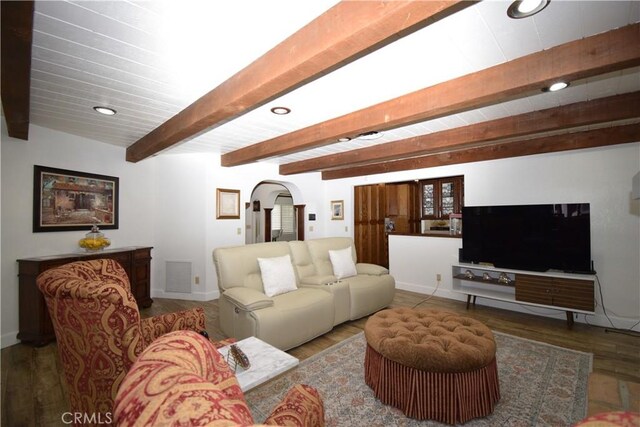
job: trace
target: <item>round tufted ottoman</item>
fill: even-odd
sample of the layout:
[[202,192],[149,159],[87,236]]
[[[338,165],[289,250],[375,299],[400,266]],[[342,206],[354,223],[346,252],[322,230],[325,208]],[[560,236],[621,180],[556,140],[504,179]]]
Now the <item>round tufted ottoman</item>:
[[395,308],[380,311],[369,318],[365,326],[367,346],[365,357],[365,381],[372,389],[377,398],[383,403],[400,409],[409,417],[417,419],[431,419],[450,424],[463,423],[471,419],[490,415],[500,397],[495,351],[496,347],[492,331],[479,321],[442,310],[426,309]]

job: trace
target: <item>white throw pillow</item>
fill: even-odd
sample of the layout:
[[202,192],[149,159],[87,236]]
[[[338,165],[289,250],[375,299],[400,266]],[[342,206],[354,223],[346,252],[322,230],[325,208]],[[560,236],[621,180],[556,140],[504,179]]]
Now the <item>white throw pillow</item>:
[[357,273],[355,264],[352,257],[352,248],[350,245],[349,247],[341,250],[329,250],[329,255],[331,262],[333,270],[334,275],[339,279],[355,276]]
[[290,256],[289,254],[280,257],[264,258],[257,258],[260,267],[262,280],[265,294],[270,297],[289,292],[297,289],[295,274]]

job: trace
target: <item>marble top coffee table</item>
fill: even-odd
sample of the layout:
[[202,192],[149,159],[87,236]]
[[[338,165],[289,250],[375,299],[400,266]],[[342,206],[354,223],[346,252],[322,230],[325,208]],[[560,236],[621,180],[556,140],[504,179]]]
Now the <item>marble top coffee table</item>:
[[[251,365],[248,370],[245,370],[238,365],[235,374],[243,393],[265,382],[298,365],[300,360],[255,337],[250,337],[237,342],[236,344],[247,356]],[[230,346],[225,346],[218,350],[226,360]]]

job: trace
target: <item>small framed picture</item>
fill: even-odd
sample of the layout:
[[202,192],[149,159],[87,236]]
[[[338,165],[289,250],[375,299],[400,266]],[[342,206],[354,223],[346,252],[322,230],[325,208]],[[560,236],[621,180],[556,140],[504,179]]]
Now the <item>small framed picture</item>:
[[344,201],[342,200],[333,200],[335,201],[331,201],[331,219],[334,220],[343,220],[344,218]]
[[240,219],[240,190],[226,189],[217,188],[216,192],[217,212],[216,219]]

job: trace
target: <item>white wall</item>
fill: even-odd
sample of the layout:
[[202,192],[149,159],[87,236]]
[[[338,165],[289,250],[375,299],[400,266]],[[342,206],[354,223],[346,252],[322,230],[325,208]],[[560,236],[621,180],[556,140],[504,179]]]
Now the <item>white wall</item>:
[[[354,214],[355,210],[354,203],[354,185],[348,180],[338,180],[336,181],[325,181],[325,200],[321,209],[319,209],[326,224],[327,236],[353,237]],[[344,200],[344,220],[331,220],[331,200]]]
[[[446,176],[465,175],[465,205],[560,203],[587,202],[591,204],[591,233],[592,257],[601,282],[605,308],[617,327],[630,327],[639,320],[640,308],[640,201],[631,199],[632,178],[640,169],[640,143],[617,146],[457,165],[332,181],[327,184],[326,194],[341,194],[347,199],[346,189],[357,185]],[[397,237],[390,238],[390,268],[400,288],[430,294],[434,291],[436,274],[441,272],[443,279],[437,295],[455,298],[459,297],[451,293],[451,264],[457,262],[457,248],[461,247],[461,240],[435,237]],[[588,319],[590,323],[611,326],[603,315],[599,294],[596,315]],[[564,318],[564,312],[535,310],[559,318]],[[478,304],[499,305],[487,299],[478,299]],[[518,309],[518,305],[505,303],[504,308]],[[345,210],[353,216],[353,205]]]
[[[266,164],[252,165],[251,169],[245,167],[224,169],[220,168],[220,155],[210,154],[195,154],[163,155],[156,158],[160,172],[157,181],[157,210],[156,227],[160,230],[158,234],[153,266],[156,279],[152,286],[152,296],[201,300],[217,299],[217,284],[211,254],[215,247],[240,245],[244,244],[245,238],[244,204],[249,198],[258,177],[265,176],[273,179],[277,171],[272,165]],[[179,295],[164,292],[165,284],[165,261],[192,261],[192,275],[200,277],[200,284],[196,285],[192,279],[192,294]],[[216,220],[216,188],[235,189],[240,190],[240,219]]]
[[1,214],[2,228],[1,245],[2,249],[1,316],[2,347],[15,343],[18,329],[18,266],[16,260],[21,258],[45,255],[79,252],[78,241],[89,229],[81,231],[33,233],[32,228],[34,165],[39,165],[120,177],[120,190],[119,229],[103,231],[112,241],[112,247],[153,245],[154,237],[153,210],[155,206],[153,180],[155,173],[154,160],[133,164],[125,162],[125,148],[105,144],[32,125],[28,141],[9,138],[3,126],[2,133],[1,160],[2,210]]

